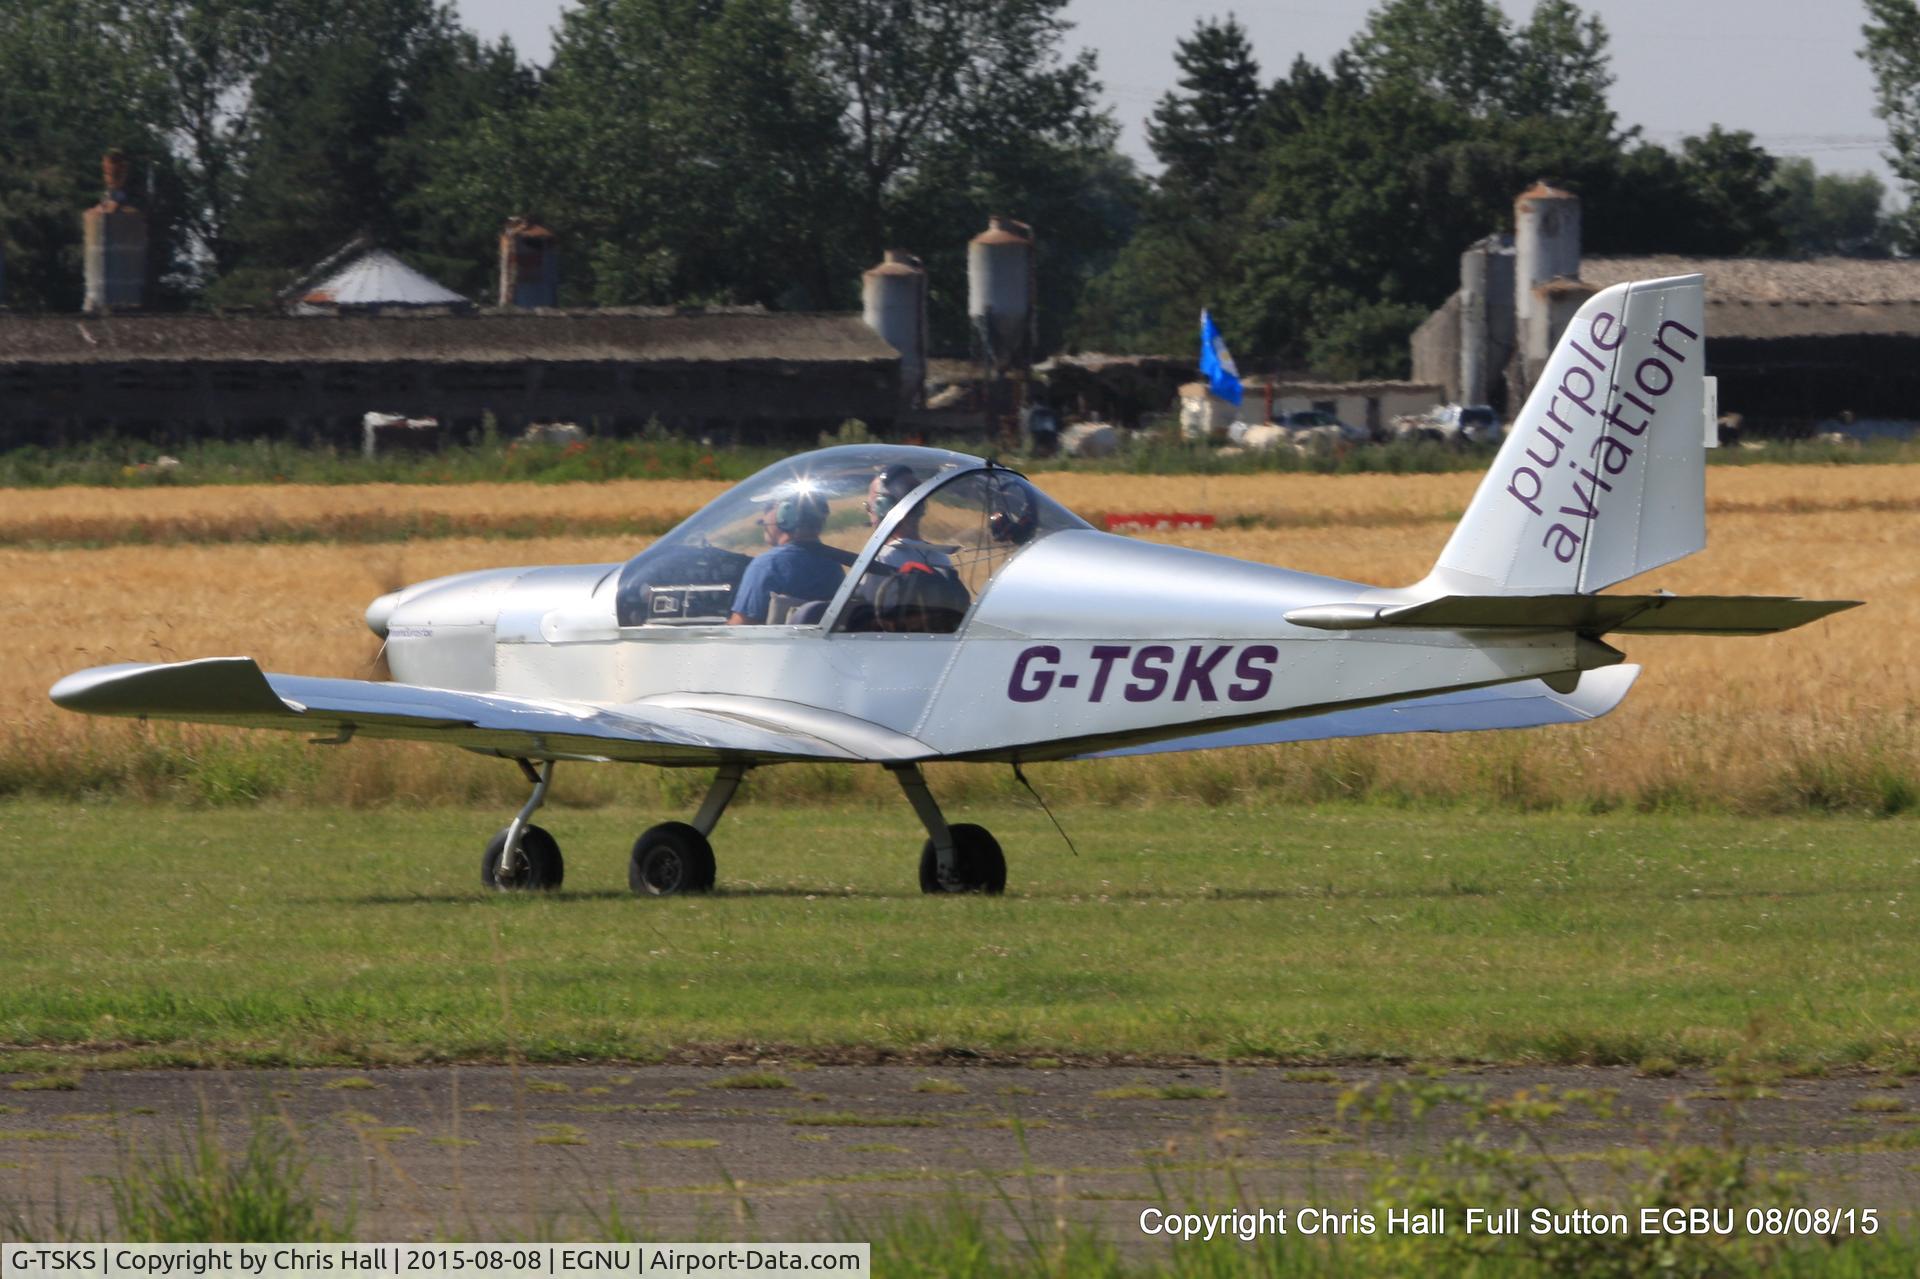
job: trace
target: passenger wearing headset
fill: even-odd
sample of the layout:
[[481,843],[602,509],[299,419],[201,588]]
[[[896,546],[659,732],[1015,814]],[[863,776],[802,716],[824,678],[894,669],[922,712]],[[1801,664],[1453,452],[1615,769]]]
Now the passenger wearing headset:
[[735,596],[728,621],[729,625],[766,624],[775,594],[805,601],[829,601],[839,589],[845,574],[837,554],[820,542],[820,534],[829,513],[825,499],[813,494],[798,494],[781,498],[766,508],[759,521],[770,549],[749,563]]
[[[852,615],[847,629],[943,633],[954,632],[969,606],[969,596],[956,571],[949,550],[922,540],[918,507],[903,512],[885,544],[876,552],[873,569],[862,579],[856,597],[859,607]],[[880,472],[869,485],[866,507],[871,526],[880,526],[921,483],[915,471],[898,463]]]
[[[908,563],[919,563],[936,570],[952,570],[952,560],[945,551],[920,539],[920,511],[917,507],[908,511],[895,527],[892,535],[876,556],[877,562],[896,569]],[[898,505],[920,485],[920,479],[912,469],[902,464],[894,464],[879,472],[870,483],[866,501],[869,525],[877,528]]]

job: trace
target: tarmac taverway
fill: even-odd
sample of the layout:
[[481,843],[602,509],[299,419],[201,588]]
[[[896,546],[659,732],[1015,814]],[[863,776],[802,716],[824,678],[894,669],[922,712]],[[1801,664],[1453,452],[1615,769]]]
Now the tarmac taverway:
[[[111,1238],[111,1180],[157,1152],[179,1152],[204,1120],[236,1151],[260,1114],[290,1123],[326,1210],[350,1216],[360,1238],[591,1236],[610,1213],[651,1237],[859,1238],[859,1223],[933,1210],[959,1194],[1012,1227],[1011,1211],[1096,1223],[1121,1243],[1137,1239],[1142,1208],[1350,1206],[1389,1161],[1464,1132],[1447,1107],[1418,1123],[1364,1126],[1335,1114],[1340,1093],[1360,1082],[1410,1079],[1395,1069],[904,1067],[745,1062],[735,1066],[432,1067],[367,1070],[102,1071],[83,1074],[74,1090],[0,1090],[0,1217],[49,1233],[56,1218]],[[1920,1202],[1920,1088],[1875,1075],[1769,1082],[1760,1098],[1729,1102],[1704,1075],[1646,1079],[1629,1070],[1501,1068],[1450,1073],[1445,1079],[1503,1097],[1534,1086],[1615,1091],[1610,1118],[1577,1113],[1537,1129],[1548,1149],[1579,1183],[1618,1190],[1623,1183],[1603,1155],[1677,1140],[1713,1145],[1732,1140],[1760,1151],[1766,1164],[1806,1173],[1809,1205],[1874,1207],[1898,1219]],[[1155,1094],[1160,1089],[1221,1089],[1224,1097],[1100,1097],[1117,1088]],[[757,1089],[716,1086],[743,1073],[776,1075],[793,1086]],[[1483,1131],[1502,1147],[1524,1140],[1519,1130],[1495,1123]]]

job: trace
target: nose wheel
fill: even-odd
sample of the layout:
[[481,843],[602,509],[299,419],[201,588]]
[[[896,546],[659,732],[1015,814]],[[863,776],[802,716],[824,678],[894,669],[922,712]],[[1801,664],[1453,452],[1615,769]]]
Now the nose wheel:
[[505,856],[512,826],[500,830],[488,844],[484,853],[481,872],[483,885],[500,891],[530,891],[555,890],[561,887],[564,877],[564,862],[557,841],[545,828],[528,824],[521,832],[517,854],[510,859]]
[[554,761],[546,760],[537,772],[525,758],[517,761],[534,786],[531,796],[509,825],[497,833],[488,844],[482,858],[481,876],[484,886],[500,891],[552,891],[561,887],[564,877],[564,863],[558,843],[547,830],[531,823],[531,817],[544,803],[553,777]]

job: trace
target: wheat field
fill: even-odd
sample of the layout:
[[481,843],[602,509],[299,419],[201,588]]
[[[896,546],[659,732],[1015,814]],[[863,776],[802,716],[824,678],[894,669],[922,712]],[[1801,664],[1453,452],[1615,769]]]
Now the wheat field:
[[[342,539],[372,541],[469,534],[663,531],[730,487],[726,482],[697,480],[624,480],[592,484],[344,485],[240,485],[196,487],[15,489],[0,506],[0,546],[206,543]],[[1073,510],[1092,520],[1111,512],[1200,511],[1227,523],[1277,528],[1440,526],[1457,520],[1480,478],[1476,473],[1321,475],[1294,473],[1172,476],[1058,472],[1036,474],[1035,480]],[[1863,512],[1910,516],[1920,511],[1920,495],[1909,466],[1751,466],[1709,470],[1710,515]]]
[[[107,662],[250,653],[270,669],[353,677],[374,674],[378,643],[359,618],[373,596],[415,580],[486,566],[623,560],[662,529],[724,488],[718,483],[629,481],[600,485],[312,486],[10,491],[0,513],[0,562],[14,652],[0,687],[9,736],[0,745],[0,790],[78,794],[94,791],[221,801],[270,795],[361,803],[508,800],[523,789],[511,765],[413,744],[361,743],[336,751],[278,737],[94,721],[53,709],[44,690],[66,671]],[[1860,598],[1867,606],[1770,639],[1639,638],[1619,645],[1647,670],[1623,709],[1594,725],[1534,732],[1372,740],[1046,768],[1056,793],[1106,801],[1161,796],[1489,802],[1527,806],[1698,806],[1769,812],[1824,807],[1901,811],[1920,795],[1920,591],[1920,497],[1908,466],[1710,468],[1708,549],[1619,588]],[[1427,571],[1479,479],[1470,475],[1140,477],[1064,472],[1035,479],[1077,512],[1204,510],[1222,527],[1153,536],[1183,545],[1371,583],[1404,584]],[[560,796],[591,804],[653,786],[678,803],[690,783],[643,770],[571,769]],[[883,794],[883,787],[830,768],[798,767],[756,777],[761,794]],[[1009,790],[999,770],[949,768],[938,785],[959,796]]]

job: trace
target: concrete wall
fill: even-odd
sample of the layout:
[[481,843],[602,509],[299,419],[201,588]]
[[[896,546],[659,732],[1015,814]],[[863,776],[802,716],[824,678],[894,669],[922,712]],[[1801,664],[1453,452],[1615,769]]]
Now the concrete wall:
[[1457,292],[1417,328],[1411,338],[1412,381],[1437,385],[1445,402],[1458,402],[1460,389],[1462,326],[1462,298]]

